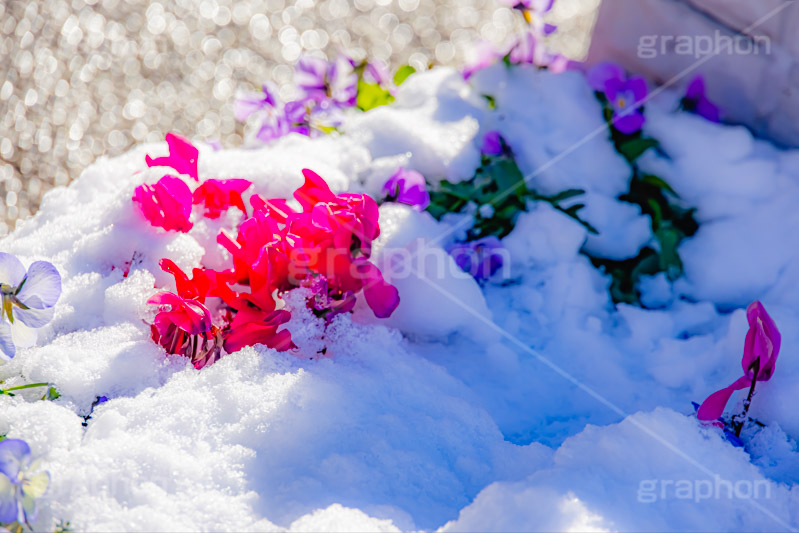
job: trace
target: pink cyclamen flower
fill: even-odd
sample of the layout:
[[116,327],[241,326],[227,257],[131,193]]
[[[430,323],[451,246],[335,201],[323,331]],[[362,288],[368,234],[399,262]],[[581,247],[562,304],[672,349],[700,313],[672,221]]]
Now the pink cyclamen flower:
[[504,150],[502,138],[500,132],[495,130],[487,132],[483,139],[483,142],[481,148],[481,154],[488,156],[497,156],[502,154]]
[[147,220],[154,226],[187,233],[194,225],[189,221],[192,205],[192,194],[190,189],[181,179],[174,176],[166,175],[153,185],[143,184],[135,189],[133,200],[138,203],[142,212]]
[[641,107],[648,91],[645,80],[639,76],[627,77],[621,66],[611,63],[599,63],[587,72],[587,79],[590,86],[596,91],[604,94],[613,112],[612,124],[619,131],[625,134],[631,134],[640,130],[645,122],[645,118]]
[[379,268],[369,261],[363,258],[354,260],[353,264],[360,278],[364,281],[363,290],[366,301],[369,306],[377,318],[388,318],[398,306],[400,301],[398,290],[392,285],[385,281]]
[[688,86],[682,102],[685,109],[689,111],[693,112],[711,122],[720,122],[721,118],[721,110],[706,96],[706,88],[704,79],[702,75],[698,75],[691,80]]
[[194,180],[199,181],[198,174],[198,149],[189,141],[183,137],[170,132],[166,136],[166,140],[169,150],[169,155],[152,159],[148,154],[145,159],[148,167],[159,166],[165,166],[173,168],[179,173],[191,176]]
[[151,305],[167,306],[171,309],[167,311],[162,311],[156,315],[155,326],[163,336],[166,336],[166,330],[169,325],[173,325],[191,335],[203,334],[212,328],[212,322],[209,310],[197,300],[185,298],[170,292],[159,292],[146,302]]
[[229,353],[233,353],[247,346],[261,344],[279,351],[289,350],[293,345],[290,332],[284,329],[278,332],[278,328],[290,320],[291,316],[287,310],[278,310],[267,312],[252,308],[244,308],[239,310],[224,335],[224,348]]
[[412,206],[418,211],[422,211],[430,204],[430,196],[426,189],[426,185],[425,178],[419,172],[402,167],[395,172],[383,186],[382,191],[388,200]]
[[209,179],[201,184],[193,193],[193,204],[205,204],[205,216],[213,219],[217,218],[230,207],[235,207],[242,211],[246,216],[246,209],[242,197],[242,193],[253,184],[246,179],[229,179],[225,180]]
[[698,409],[697,416],[698,420],[715,420],[721,416],[733,392],[751,387],[754,381],[768,381],[773,375],[781,343],[781,336],[774,322],[760,302],[756,301],[747,308],[747,319],[750,326],[746,336],[742,364],[744,375],[729,386],[722,389],[710,395]]

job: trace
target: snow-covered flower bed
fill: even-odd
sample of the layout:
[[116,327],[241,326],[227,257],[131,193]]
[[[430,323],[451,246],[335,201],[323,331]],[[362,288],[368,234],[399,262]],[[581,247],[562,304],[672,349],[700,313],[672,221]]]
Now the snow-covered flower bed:
[[305,63],[298,78],[305,93],[322,92],[301,109],[265,94],[242,100],[237,113],[260,121],[250,147],[228,150],[170,135],[169,144],[144,145],[119,158],[99,160],[70,186],[49,192],[38,214],[0,242],[4,321],[0,325],[0,388],[0,522],[28,522],[33,529],[120,530],[470,530],[787,530],[799,528],[799,418],[794,410],[799,392],[799,151],[778,149],[740,127],[721,125],[698,80],[682,91],[666,91],[642,106],[647,84],[607,64],[586,73],[528,47],[523,36],[505,57],[460,71],[444,68],[392,78],[375,66]]

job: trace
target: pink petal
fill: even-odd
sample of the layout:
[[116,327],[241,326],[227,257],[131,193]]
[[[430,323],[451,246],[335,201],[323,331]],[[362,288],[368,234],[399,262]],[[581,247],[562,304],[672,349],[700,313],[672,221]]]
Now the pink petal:
[[757,356],[761,357],[758,381],[768,381],[773,374],[781,345],[781,335],[775,323],[760,301],[754,301],[747,309],[747,317],[750,328],[747,334],[742,365],[746,374]]
[[718,419],[722,414],[733,392],[751,386],[751,380],[745,376],[735,381],[732,385],[715,392],[706,399],[699,408],[697,412],[697,419],[706,421]]
[[198,149],[191,144],[188,140],[181,136],[170,132],[166,136],[166,140],[169,150],[169,155],[164,157],[152,158],[147,154],[145,158],[148,167],[159,166],[167,166],[172,168],[181,174],[186,174],[198,181]]
[[303,169],[302,172],[305,179],[304,185],[295,191],[294,196],[306,212],[311,209],[311,207],[320,202],[329,202],[334,200],[335,196],[326,183],[318,174],[308,169]]
[[359,273],[366,282],[363,288],[365,298],[367,303],[374,313],[379,318],[386,318],[390,316],[399,304],[400,300],[397,288],[385,282],[381,272],[375,265],[368,261],[359,261],[356,267]]

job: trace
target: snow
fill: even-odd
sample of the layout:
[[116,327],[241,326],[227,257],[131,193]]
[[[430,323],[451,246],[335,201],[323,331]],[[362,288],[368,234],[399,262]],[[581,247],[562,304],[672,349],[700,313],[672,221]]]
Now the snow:
[[[401,305],[390,319],[378,320],[363,305],[351,316],[339,316],[327,327],[304,308],[300,291],[287,297],[297,354],[248,347],[199,372],[149,341],[147,296],[172,282],[156,266],[166,256],[183,268],[223,265],[227,253],[214,243],[218,231],[232,228],[241,215],[233,211],[216,221],[199,221],[189,235],[149,227],[130,199],[136,184],[158,180],[164,169],[146,169],[143,154],[165,154],[165,144],[144,145],[119,158],[99,160],[70,186],[49,192],[38,214],[0,242],[1,251],[17,254],[26,264],[42,258],[56,264],[65,286],[52,323],[40,332],[39,343],[0,367],[0,378],[10,384],[51,381],[63,395],[53,403],[0,395],[0,433],[27,440],[53,478],[35,527],[47,531],[60,518],[79,530],[381,531],[680,530],[769,531],[799,529],[799,421],[794,410],[799,388],[799,248],[793,245],[799,226],[799,151],[780,150],[736,127],[717,125],[655,105],[647,107],[647,133],[661,140],[662,152],[643,155],[642,166],[668,180],[688,205],[696,207],[700,230],[680,247],[686,276],[672,284],[663,276],[648,278],[641,287],[649,309],[610,303],[607,278],[579,250],[613,258],[630,257],[649,241],[647,216],[615,199],[626,188],[631,172],[603,132],[600,107],[578,73],[553,74],[498,66],[475,75],[473,88],[445,67],[413,76],[401,87],[396,104],[351,118],[344,135],[311,140],[293,135],[265,148],[214,151],[200,144],[200,175],[205,178],[245,177],[264,195],[288,196],[302,182],[300,168],[313,168],[337,191],[375,191],[400,166],[409,165],[433,181],[467,179],[478,165],[481,135],[496,128],[509,140],[532,187],[549,195],[574,186],[586,190],[584,215],[601,233],[590,238],[582,225],[543,202],[532,203],[505,241],[509,264],[484,287],[458,271],[444,249],[452,241],[453,219],[440,222],[404,206],[384,204],[374,258],[400,291]],[[731,447],[718,429],[697,423],[690,405],[740,376],[740,356],[747,325],[743,306],[760,298],[784,334],[774,379],[759,385],[751,414],[766,425],[746,428],[746,449]],[[748,497],[704,496],[708,482],[714,491],[718,481],[760,490]],[[96,397],[109,396],[82,426]],[[494,95],[498,109],[490,111],[480,94]],[[730,402],[729,412],[740,408],[740,393]]]

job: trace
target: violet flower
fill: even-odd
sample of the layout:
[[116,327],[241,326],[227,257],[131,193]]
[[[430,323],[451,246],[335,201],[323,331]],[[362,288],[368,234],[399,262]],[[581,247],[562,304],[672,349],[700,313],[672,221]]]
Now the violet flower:
[[310,137],[316,137],[329,130],[339,127],[343,121],[343,116],[340,108],[330,100],[316,101],[308,99],[288,102],[280,108],[278,112],[267,117],[262,123],[256,137],[264,143],[294,133]]
[[[747,317],[749,328],[745,340],[744,352],[741,363],[744,375],[728,386],[710,395],[698,409],[697,416],[699,420],[715,420],[721,416],[733,392],[750,387],[750,393],[744,405],[743,416],[745,420],[756,381],[769,381],[773,375],[781,343],[781,335],[774,322],[760,302],[756,301],[749,305],[747,309]],[[736,433],[740,434],[740,426]]]
[[356,105],[357,97],[357,87],[358,77],[349,59],[343,56],[329,62],[320,58],[304,55],[298,62],[295,69],[295,83],[305,98],[318,102],[327,101],[334,105],[342,107],[352,107]]
[[504,55],[499,53],[491,42],[483,40],[470,49],[469,55],[462,71],[463,80],[469,80],[475,73],[492,65]]
[[401,167],[389,179],[384,185],[382,189],[383,194],[387,197],[387,200],[408,205],[419,211],[423,211],[430,203],[430,196],[426,188],[425,178],[419,172]]
[[554,25],[543,22],[541,16],[551,10],[554,4],[554,0],[502,0],[502,2],[521,12],[526,22],[531,25],[538,34],[549,35],[557,29]]
[[587,72],[587,80],[590,86],[596,91],[604,94],[613,112],[612,124],[620,133],[631,134],[640,131],[645,121],[642,108],[643,101],[647,95],[647,88],[645,80],[639,76],[627,77],[621,66],[611,63],[599,63]]
[[273,85],[267,83],[262,86],[262,91],[254,93],[243,93],[238,96],[234,103],[234,114],[236,119],[241,122],[245,122],[251,115],[261,111],[268,111],[278,106],[278,100],[276,97],[276,90]]
[[485,134],[481,148],[481,154],[485,156],[498,156],[503,154],[504,150],[502,137],[499,131],[491,130]]
[[17,347],[23,348],[35,344],[37,335],[35,328],[39,328],[52,321],[55,305],[61,295],[61,277],[57,270],[51,263],[44,261],[36,261],[26,270],[21,262],[11,254],[0,252],[0,319],[0,359],[9,360],[15,356]]
[[501,0],[506,4],[511,5],[514,9],[529,10],[539,13],[545,13],[551,10],[554,4],[554,0]]
[[364,70],[364,77],[368,82],[377,84],[387,90],[393,95],[396,93],[396,87],[387,66],[383,61],[378,60],[374,60],[367,63]]
[[38,471],[39,461],[33,461],[29,445],[25,441],[18,439],[7,439],[0,442],[0,523],[8,524],[15,522],[22,524],[35,520],[37,513],[36,500],[44,494],[49,484],[49,474]]
[[516,37],[512,43],[507,55],[509,63],[517,65],[523,65],[527,64],[539,67],[545,67],[549,70],[558,73],[567,69],[571,62],[563,56],[550,52],[546,47],[539,43],[535,33],[531,31],[527,31]]
[[448,253],[452,256],[459,268],[470,274],[479,282],[487,280],[492,276],[504,265],[504,248],[498,238],[494,236],[490,236],[477,240],[464,243],[457,243],[447,248]]
[[682,101],[682,107],[688,111],[693,112],[709,121],[718,123],[721,119],[721,110],[707,97],[704,77],[700,74],[692,79],[687,88],[686,93]]

